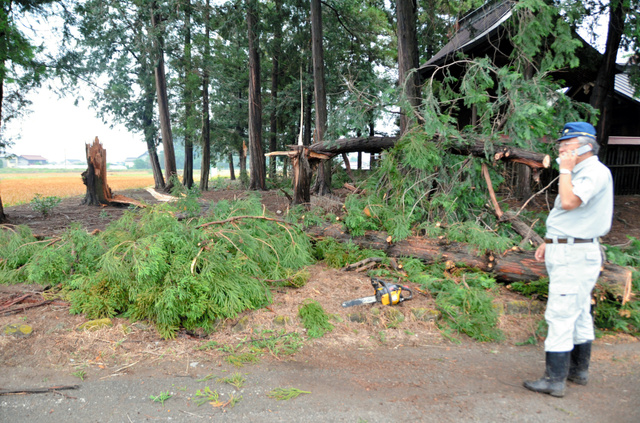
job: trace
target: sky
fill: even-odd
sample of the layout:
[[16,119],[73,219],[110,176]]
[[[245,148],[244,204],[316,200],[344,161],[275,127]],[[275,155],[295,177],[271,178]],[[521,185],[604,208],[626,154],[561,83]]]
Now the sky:
[[50,162],[63,162],[72,159],[86,161],[85,144],[92,143],[96,135],[107,152],[107,161],[111,163],[122,162],[128,157],[136,157],[146,152],[146,144],[141,133],[133,134],[122,126],[116,126],[112,129],[100,119],[96,117],[95,111],[88,106],[88,100],[76,107],[72,97],[58,99],[58,96],[44,87],[28,95],[34,104],[29,108],[33,111],[22,118],[11,121],[3,129],[5,136],[14,140],[14,144],[6,152],[18,155],[41,155]]

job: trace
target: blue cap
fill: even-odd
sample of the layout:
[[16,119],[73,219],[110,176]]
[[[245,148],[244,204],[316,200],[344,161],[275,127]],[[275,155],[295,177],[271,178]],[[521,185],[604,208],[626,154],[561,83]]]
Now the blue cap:
[[570,122],[565,124],[560,136],[557,140],[558,142],[564,140],[581,136],[592,138],[594,140],[596,140],[596,131],[594,127],[590,123],[584,122]]

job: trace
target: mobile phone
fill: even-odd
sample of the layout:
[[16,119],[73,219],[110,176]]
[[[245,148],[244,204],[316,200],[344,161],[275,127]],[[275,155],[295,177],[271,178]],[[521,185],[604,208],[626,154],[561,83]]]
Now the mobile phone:
[[[586,145],[584,145],[575,150],[577,155],[580,156],[585,154],[590,151],[592,151],[592,146],[588,144]],[[557,159],[556,157],[556,161],[559,165],[561,163],[561,159],[558,157]]]

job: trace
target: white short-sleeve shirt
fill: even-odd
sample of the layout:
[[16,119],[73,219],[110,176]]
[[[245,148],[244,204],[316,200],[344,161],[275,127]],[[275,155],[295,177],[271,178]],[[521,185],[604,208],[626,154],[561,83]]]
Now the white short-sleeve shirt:
[[598,156],[591,156],[575,166],[572,172],[573,193],[581,199],[582,203],[576,208],[572,210],[562,210],[560,195],[556,197],[554,206],[547,219],[547,238],[566,238],[570,237],[587,239],[600,237],[606,235],[611,228],[613,212],[613,183],[611,174],[608,168],[598,160]]

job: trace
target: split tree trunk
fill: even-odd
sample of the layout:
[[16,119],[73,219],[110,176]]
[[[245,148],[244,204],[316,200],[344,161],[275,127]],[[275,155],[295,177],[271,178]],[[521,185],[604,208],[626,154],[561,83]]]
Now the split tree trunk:
[[295,156],[291,156],[292,166],[292,174],[293,186],[298,188],[294,188],[294,195],[292,203],[293,205],[304,204],[310,204],[310,184],[312,171],[309,164],[304,146],[297,149]]
[[107,183],[107,173],[106,152],[99,140],[97,136],[92,144],[86,144],[86,155],[88,167],[81,175],[83,182],[87,188],[86,194],[81,204],[95,206],[104,206],[114,204],[121,204],[134,205],[140,207],[145,207],[143,204],[136,200],[120,195],[114,195]]
[[95,206],[108,205],[112,196],[112,192],[107,183],[107,175],[106,152],[99,140],[97,136],[92,144],[86,144],[86,156],[88,167],[82,174],[82,179],[87,188],[85,197],[82,202],[82,204]]
[[[332,225],[324,227],[315,227],[307,229],[307,233],[317,238],[331,237],[341,242],[351,242],[363,248],[381,250],[391,257],[414,257],[428,264],[440,262],[450,262],[454,267],[458,262],[467,267],[475,268],[491,274],[500,282],[532,281],[548,276],[544,263],[536,261],[533,251],[511,250],[501,253],[494,253],[488,252],[483,255],[479,255],[478,251],[466,244],[446,240],[421,237],[411,237],[395,243],[389,242],[389,236],[381,232],[367,231],[365,236],[353,237],[341,230],[341,225]],[[626,268],[612,264],[605,264],[603,271],[598,281],[599,289],[624,304],[631,298],[632,271]]]

